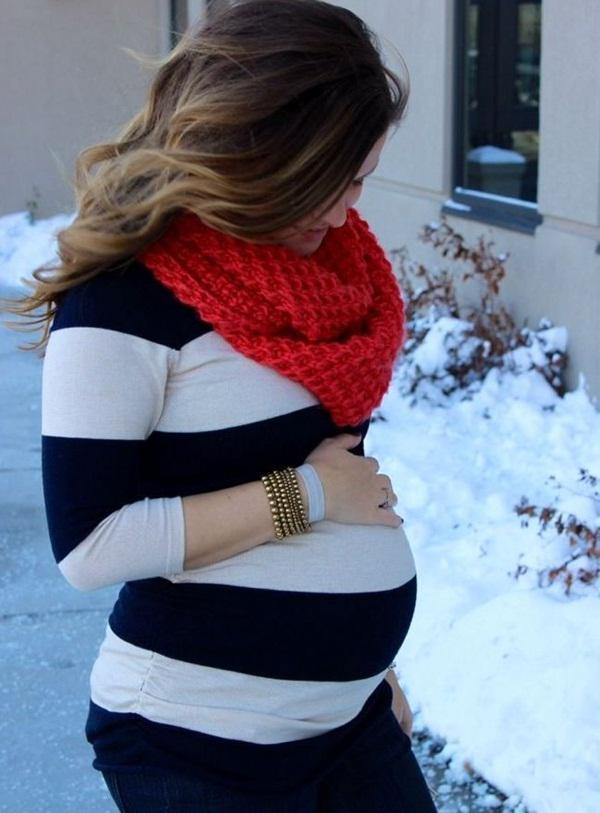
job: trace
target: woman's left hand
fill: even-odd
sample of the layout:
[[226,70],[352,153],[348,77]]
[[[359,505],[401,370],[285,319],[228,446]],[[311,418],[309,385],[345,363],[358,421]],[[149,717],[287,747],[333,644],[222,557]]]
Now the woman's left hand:
[[392,688],[393,694],[392,705],[392,709],[401,727],[408,736],[412,738],[413,715],[407,700],[399,684],[394,670],[389,670],[386,677]]

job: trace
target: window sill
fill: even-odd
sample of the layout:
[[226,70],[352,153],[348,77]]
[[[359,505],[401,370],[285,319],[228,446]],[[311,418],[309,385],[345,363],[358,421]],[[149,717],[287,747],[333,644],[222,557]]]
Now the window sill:
[[533,235],[537,227],[543,220],[535,204],[519,200],[457,187],[454,191],[452,198],[446,201],[441,208],[442,213],[477,221],[507,229]]

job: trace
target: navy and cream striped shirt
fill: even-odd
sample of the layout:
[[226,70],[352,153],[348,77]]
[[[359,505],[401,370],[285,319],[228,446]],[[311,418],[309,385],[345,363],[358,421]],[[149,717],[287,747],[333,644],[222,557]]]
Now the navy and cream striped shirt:
[[[124,582],[108,621],[105,637],[92,671],[90,710],[85,733],[95,749],[97,769],[173,768],[243,788],[282,790],[294,788],[323,774],[391,704],[391,689],[384,677],[408,631],[416,601],[416,576],[412,553],[402,528],[320,521],[306,534],[270,541],[220,562],[184,571],[185,534],[182,497],[255,481],[271,470],[300,464],[323,439],[353,428],[338,428],[312,393],[297,383],[239,353],[190,307],[179,302],[141,263],[134,261],[69,289],[54,318],[44,360],[42,382],[42,476],[49,535],[59,568],[72,585],[84,591]],[[368,420],[359,427],[364,440]],[[352,453],[364,454],[363,442]]]

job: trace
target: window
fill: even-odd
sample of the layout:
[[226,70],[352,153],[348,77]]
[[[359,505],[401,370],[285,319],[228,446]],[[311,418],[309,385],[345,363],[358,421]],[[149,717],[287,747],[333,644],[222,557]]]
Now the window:
[[232,0],[170,0],[169,12],[170,20],[170,48],[174,48],[181,36],[188,26],[194,24],[201,18],[209,17],[218,12],[232,2]]
[[541,36],[541,0],[457,0],[456,29],[457,64],[454,194],[443,210],[531,233],[541,220],[536,206],[539,144],[539,103]]
[[188,25],[188,5],[187,0],[170,0],[170,48],[174,48]]

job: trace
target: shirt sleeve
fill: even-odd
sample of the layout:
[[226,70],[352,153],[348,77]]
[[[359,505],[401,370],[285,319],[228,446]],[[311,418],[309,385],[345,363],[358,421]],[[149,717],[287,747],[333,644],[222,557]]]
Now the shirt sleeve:
[[172,355],[177,352],[163,344],[117,329],[110,329],[67,318],[55,322],[46,347],[42,375],[42,433],[41,442],[43,490],[48,530],[54,556],[63,575],[75,588],[86,591],[130,580],[173,575],[184,571],[185,537],[182,497],[150,497],[144,494],[144,464],[145,442],[160,419]]

